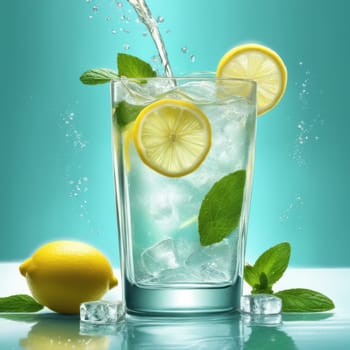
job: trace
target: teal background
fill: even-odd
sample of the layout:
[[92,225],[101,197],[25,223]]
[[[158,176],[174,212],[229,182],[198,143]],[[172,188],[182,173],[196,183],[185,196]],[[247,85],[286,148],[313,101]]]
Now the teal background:
[[[156,51],[149,36],[144,36],[145,29],[125,0],[120,2],[125,6],[119,8],[114,0],[50,0],[17,0],[1,2],[0,22],[1,68],[0,181],[0,260],[22,260],[47,241],[58,239],[79,239],[95,245],[107,255],[116,267],[119,263],[113,184],[108,85],[92,87],[80,84],[79,75],[91,67],[115,67],[116,52],[135,54],[150,62]],[[247,41],[256,41],[271,47],[282,56],[288,68],[289,78],[287,91],[279,106],[258,120],[256,164],[247,250],[247,259],[253,261],[266,247],[287,240],[292,244],[291,266],[350,266],[348,217],[350,208],[349,199],[350,140],[348,136],[350,121],[348,109],[350,68],[347,57],[350,28],[348,21],[350,2],[346,0],[322,1],[247,0],[243,1],[225,0],[208,1],[202,0],[148,0],[149,5],[155,17],[163,16],[165,21],[159,24],[166,44],[173,70],[176,74],[197,70],[215,70],[220,57],[232,47]]]

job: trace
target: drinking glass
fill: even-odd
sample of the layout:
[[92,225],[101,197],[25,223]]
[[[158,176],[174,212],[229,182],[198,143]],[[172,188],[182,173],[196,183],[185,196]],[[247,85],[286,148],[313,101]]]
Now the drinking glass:
[[[135,79],[121,77],[111,82],[112,130],[116,201],[123,294],[127,312],[142,315],[178,315],[223,312],[239,309],[243,280],[244,261],[252,183],[255,143],[256,115],[256,83],[250,80],[230,79],[221,79],[209,74],[198,74],[188,77],[163,77]],[[186,113],[194,114],[195,122],[206,129],[196,145],[196,127],[183,128],[187,134],[191,152],[201,153],[199,158],[193,155],[198,164],[192,165],[184,172],[175,172],[185,161],[180,157],[177,164],[171,156],[168,160],[169,174],[153,163],[158,161],[156,154],[163,146],[157,146],[158,129],[165,130],[168,124],[177,123],[182,126]],[[148,141],[153,145],[152,155],[142,148]],[[151,111],[157,122],[147,117]]]

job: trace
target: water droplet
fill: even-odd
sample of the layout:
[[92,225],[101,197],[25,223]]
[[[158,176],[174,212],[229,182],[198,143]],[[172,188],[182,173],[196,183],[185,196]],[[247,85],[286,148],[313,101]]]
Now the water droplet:
[[98,6],[96,5],[95,4],[92,8],[93,12],[97,12],[98,10]]
[[122,8],[123,7],[123,3],[118,1],[116,4],[116,5],[118,8]]
[[117,32],[117,30],[113,29],[112,28],[112,32],[111,30],[112,34],[116,34]]
[[105,21],[110,21],[111,19],[110,15],[109,17],[108,15],[105,19],[107,20]]
[[93,16],[91,15],[88,16],[89,19],[93,19]]
[[147,32],[143,32],[142,35],[143,37],[147,37],[148,35],[148,33]]
[[196,58],[196,56],[195,55],[191,55],[190,58],[190,60],[193,64],[195,62]]
[[130,44],[124,44],[123,46],[124,50],[129,50],[130,48]]
[[182,47],[181,49],[182,53],[186,54],[188,52],[188,48],[186,47]]
[[299,65],[303,65],[303,62],[301,61],[300,60]]
[[158,16],[156,21],[158,22],[156,23],[163,23],[164,21],[164,17],[162,16]]
[[151,58],[153,62],[158,62],[159,58],[159,56],[155,55],[153,56],[151,57],[153,58]]

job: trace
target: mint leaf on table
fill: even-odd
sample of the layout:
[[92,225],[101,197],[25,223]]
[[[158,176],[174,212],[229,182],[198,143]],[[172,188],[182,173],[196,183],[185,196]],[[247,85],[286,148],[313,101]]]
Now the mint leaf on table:
[[80,77],[81,82],[88,85],[92,85],[103,84],[108,82],[119,77],[117,72],[113,70],[106,68],[100,68],[98,69],[91,69],[83,73]]
[[242,207],[246,174],[246,170],[240,170],[225,176],[215,183],[204,198],[201,205],[198,218],[198,226],[200,237],[200,243],[204,246],[219,242],[230,234],[238,226],[240,218]]
[[276,296],[282,299],[282,312],[314,312],[329,311],[335,307],[333,301],[326,296],[321,293],[309,289],[297,288],[295,289],[291,289],[280,291],[274,294]]
[[335,307],[333,301],[321,293],[309,289],[299,288],[284,290],[274,293],[272,289],[274,283],[280,279],[288,266],[291,252],[291,248],[289,242],[283,242],[270,248],[259,257],[253,266],[247,264],[244,269],[244,279],[252,288],[251,294],[272,294],[282,299],[282,312],[317,312],[330,310]]
[[141,105],[137,105],[129,104],[129,103],[125,101],[120,101],[116,106],[116,108],[113,117],[115,123],[121,128],[125,127],[126,125],[135,120],[140,112],[140,111],[145,107]]
[[249,265],[245,265],[244,277],[247,283],[253,288],[252,293],[272,293],[272,285],[281,278],[289,263],[291,249],[289,243],[283,242],[272,247],[265,251],[257,260],[253,266]]
[[117,58],[117,63],[119,76],[124,76],[130,78],[142,78],[155,77],[157,73],[153,70],[151,65],[135,56],[130,55],[122,53],[118,53]]
[[252,266],[248,264],[244,266],[244,278],[245,280],[253,289],[260,285],[260,275],[258,271]]
[[[287,268],[289,263],[290,257],[291,248],[289,242],[283,242],[272,247],[264,252],[256,261],[253,267],[256,272],[259,276],[259,283],[261,280],[261,274],[264,274],[267,280],[267,285],[261,286],[261,282],[260,284],[257,289],[261,288],[265,293],[270,289],[272,292],[272,285],[280,279]],[[257,292],[258,290],[254,291]]]
[[14,295],[6,297],[0,297],[0,312],[10,313],[15,312],[36,312],[42,309],[44,307],[43,306],[36,302],[31,296],[23,294],[16,294],[18,295]]

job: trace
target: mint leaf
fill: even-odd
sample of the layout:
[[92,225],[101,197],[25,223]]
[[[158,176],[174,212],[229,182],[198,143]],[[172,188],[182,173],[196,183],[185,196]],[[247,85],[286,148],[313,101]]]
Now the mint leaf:
[[119,76],[124,76],[130,78],[142,78],[155,77],[157,73],[152,69],[151,65],[135,56],[130,55],[122,53],[118,53],[117,58],[117,63]]
[[97,69],[91,69],[83,73],[80,77],[80,81],[85,84],[90,85],[103,84],[108,82],[114,79],[118,78],[118,73],[113,70],[106,68],[101,68]]
[[113,117],[114,121],[121,129],[129,123],[135,120],[140,112],[144,107],[144,106],[130,104],[125,101],[120,101],[116,106],[116,108]]
[[225,176],[213,185],[203,200],[201,206],[198,219],[198,226],[200,237],[200,241],[203,246],[209,245],[220,241],[229,235],[238,226],[240,218],[243,200],[246,174],[246,170],[240,170]]
[[291,289],[280,291],[274,294],[282,299],[282,312],[314,312],[329,311],[335,307],[333,301],[326,296],[321,293],[312,290],[300,288]]
[[14,312],[35,312],[40,310],[44,307],[43,306],[36,302],[31,296],[22,294],[17,294],[19,295],[14,295],[6,297],[1,297],[0,300],[0,312],[5,312],[9,313]]
[[274,246],[267,250],[258,258],[253,267],[259,275],[263,272],[266,276],[269,282],[269,286],[272,287],[272,285],[280,279],[288,266],[290,257],[291,249],[289,242],[284,242]]

